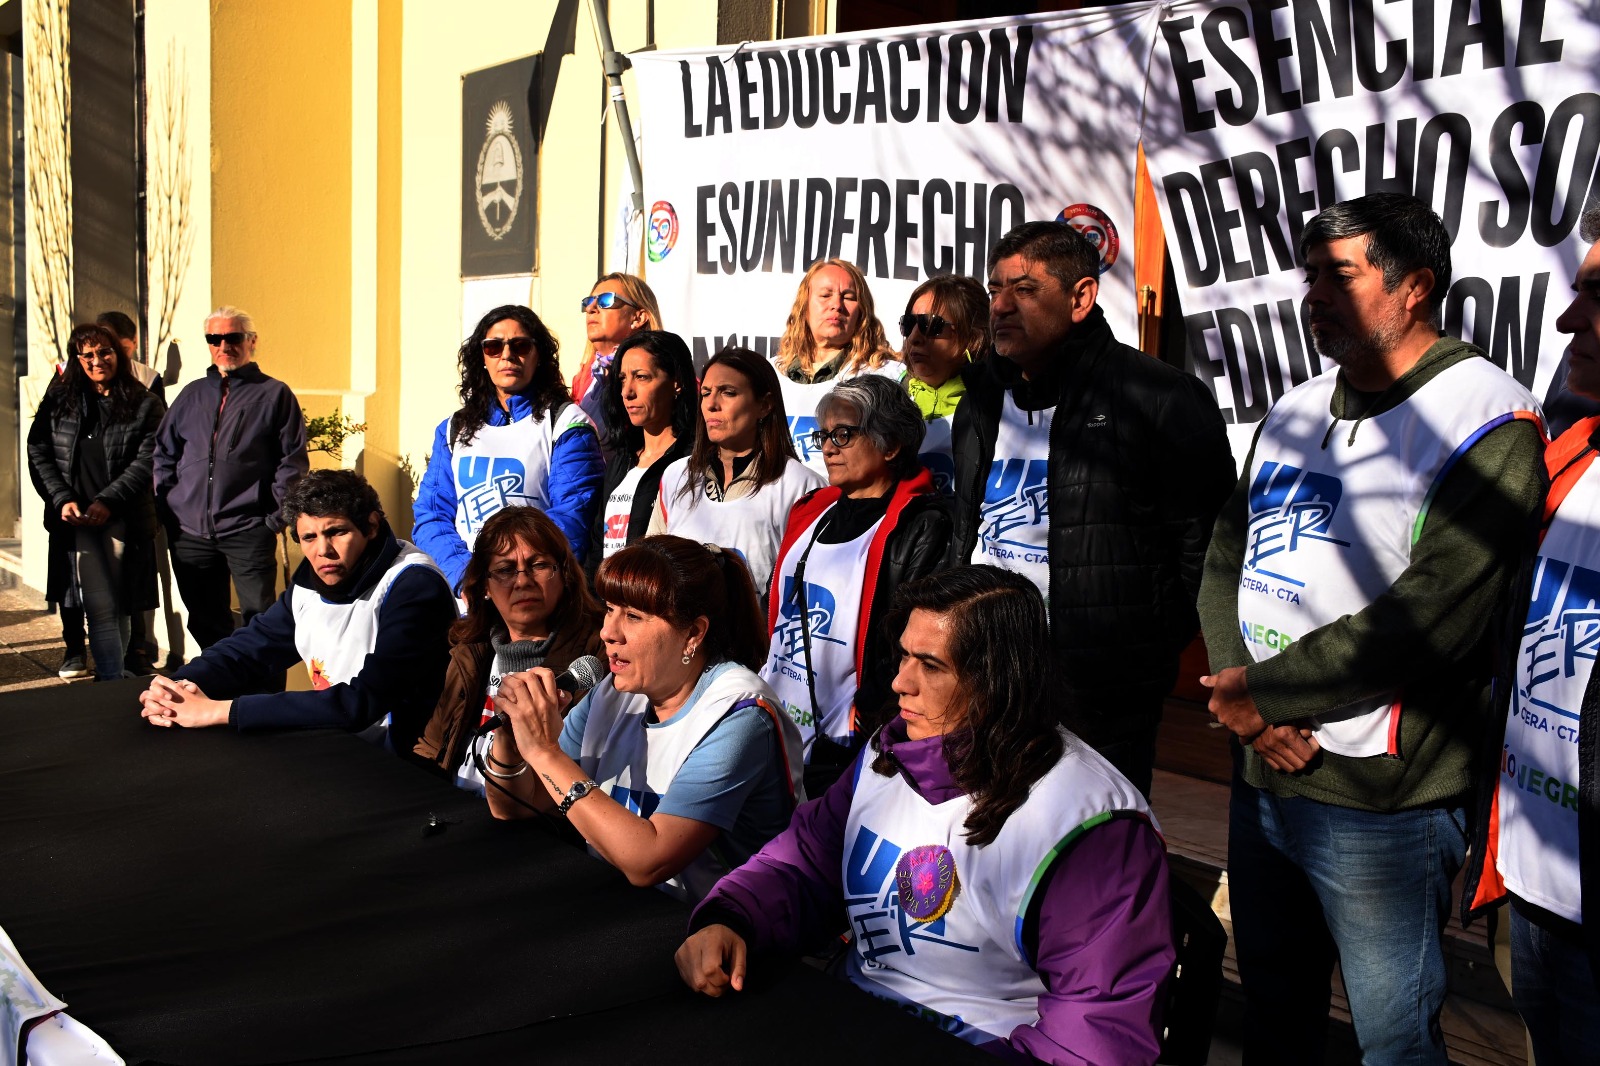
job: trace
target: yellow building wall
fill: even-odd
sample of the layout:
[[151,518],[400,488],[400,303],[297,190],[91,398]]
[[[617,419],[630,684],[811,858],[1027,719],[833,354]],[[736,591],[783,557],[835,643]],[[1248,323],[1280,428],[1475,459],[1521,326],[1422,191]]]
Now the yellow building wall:
[[[368,428],[348,441],[340,463],[358,468],[374,483],[402,536],[410,530],[412,492],[426,465],[435,427],[458,406],[456,353],[485,299],[526,301],[558,336],[569,381],[582,356],[585,337],[579,302],[599,274],[620,268],[615,233],[631,187],[620,131],[610,114],[590,4],[578,2],[573,54],[546,57],[561,66],[539,156],[537,266],[533,276],[465,284],[460,277],[461,81],[463,74],[544,50],[557,0],[272,0],[162,0],[147,5],[146,48],[151,188],[156,186],[157,149],[184,153],[190,180],[183,211],[191,250],[169,332],[177,355],[152,351],[157,368],[171,369],[173,394],[209,365],[201,327],[210,308],[229,302],[255,316],[262,369],[290,383],[310,416],[342,411]],[[617,50],[709,46],[717,40],[717,4],[699,0],[614,0],[608,13]],[[28,584],[43,585],[45,537],[23,538]],[[152,274],[152,318],[142,326],[155,348],[162,279]],[[636,125],[641,111],[631,72],[624,82]],[[152,199],[149,222],[154,234],[164,207]],[[26,0],[25,12],[50,0]]]
[[[66,36],[66,15],[60,4],[23,0],[22,17],[24,44],[24,91],[27,96],[23,117],[26,212],[23,238],[26,245],[27,374],[18,381],[19,435],[19,462],[26,464],[26,438],[34,415],[50,381],[58,357],[53,337],[69,332],[72,282],[70,186],[51,188],[42,171],[57,171],[62,154],[70,163],[70,138],[60,132],[64,108],[70,108],[70,83],[66,58],[71,38]],[[42,591],[46,585],[48,539],[43,527],[43,502],[30,486],[21,490],[18,527],[21,532],[24,584]],[[42,295],[43,288],[50,287],[60,308],[53,315]],[[44,201],[67,205],[64,211],[51,211]]]
[[[463,284],[460,278],[461,79],[464,74],[543,50],[556,3],[479,0],[468,7],[409,0],[402,5],[399,122],[395,124],[400,164],[398,293],[400,389],[392,447],[422,473],[437,425],[458,407],[456,351],[476,320],[463,321]],[[556,334],[569,381],[581,358],[585,339],[580,303],[597,276],[613,268],[613,226],[629,185],[625,156],[614,122],[605,114],[606,91],[589,4],[579,4],[573,55],[545,57],[562,64],[540,153],[537,192],[537,272],[530,278],[467,283],[468,299],[478,285],[502,298],[526,301]],[[657,46],[678,47],[715,42],[716,5],[688,0],[659,0],[653,5]],[[614,45],[624,53],[647,43],[647,0],[622,0],[609,6]],[[368,444],[376,450],[375,435],[389,433],[372,418]],[[629,74],[625,85],[637,120],[638,104]]]
[[217,0],[211,14],[211,67],[212,301],[243,307],[254,316],[259,336],[257,358],[264,371],[291,383],[302,396],[342,395],[350,383],[352,160],[352,4],[317,0],[274,0],[270,5],[237,0]]
[[[462,120],[461,83],[464,74],[543,50],[556,3],[485,0],[473,5],[472,16],[422,0],[406,2],[401,87],[404,139],[401,146],[400,335],[403,368],[396,445],[420,473],[426,464],[436,425],[457,408],[457,350],[473,323],[463,321],[464,286],[460,277]],[[544,274],[554,262],[587,276],[593,261],[592,252],[580,267],[570,264],[576,250],[596,246],[594,204],[598,188],[597,123],[576,117],[582,109],[592,118],[599,98],[579,85],[599,70],[585,4],[575,33],[576,55],[548,58],[562,63],[538,173],[538,257],[542,277],[504,280],[487,284],[499,294],[487,302],[526,302],[544,317],[549,312]],[[569,361],[575,330],[552,316],[550,323]],[[575,151],[579,126],[588,127],[590,148]],[[545,185],[558,172],[557,211],[550,211],[552,190]],[[573,279],[562,277],[553,285],[560,294],[572,289]]]
[[[147,227],[150,246],[150,318],[140,324],[153,365],[163,373],[169,400],[187,383],[204,374],[210,356],[203,339],[204,319],[212,307],[211,52],[208,0],[164,0],[146,5],[145,23],[147,96],[146,146],[149,157]],[[169,228],[173,237],[186,243],[189,254],[166,256],[159,250],[162,230]],[[174,292],[169,331],[162,331],[160,317],[167,290]],[[161,194],[170,188],[171,201]]]

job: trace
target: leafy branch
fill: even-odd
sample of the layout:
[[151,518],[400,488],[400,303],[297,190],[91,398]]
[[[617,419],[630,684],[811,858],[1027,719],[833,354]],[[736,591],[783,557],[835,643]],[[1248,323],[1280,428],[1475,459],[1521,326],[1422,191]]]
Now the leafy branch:
[[306,418],[307,453],[323,452],[338,460],[342,460],[342,448],[347,438],[367,432],[366,422],[358,423],[343,413]]

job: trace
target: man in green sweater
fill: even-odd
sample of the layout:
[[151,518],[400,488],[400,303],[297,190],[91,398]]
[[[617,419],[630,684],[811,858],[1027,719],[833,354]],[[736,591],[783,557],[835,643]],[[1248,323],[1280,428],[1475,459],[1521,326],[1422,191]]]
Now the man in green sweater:
[[1465,805],[1495,666],[1492,650],[1518,574],[1532,551],[1545,486],[1542,425],[1534,397],[1470,345],[1439,335],[1439,314],[1450,279],[1449,233],[1428,206],[1404,194],[1375,194],[1335,205],[1307,223],[1300,244],[1308,286],[1304,304],[1315,352],[1340,368],[1296,387],[1262,420],[1242,477],[1216,524],[1198,605],[1213,671],[1209,709],[1244,745],[1231,801],[1229,875],[1236,947],[1247,1006],[1245,1062],[1318,1061],[1325,1038],[1332,964],[1339,959],[1357,1036],[1367,1064],[1447,1062],[1438,1021],[1447,983],[1440,938],[1466,845]]

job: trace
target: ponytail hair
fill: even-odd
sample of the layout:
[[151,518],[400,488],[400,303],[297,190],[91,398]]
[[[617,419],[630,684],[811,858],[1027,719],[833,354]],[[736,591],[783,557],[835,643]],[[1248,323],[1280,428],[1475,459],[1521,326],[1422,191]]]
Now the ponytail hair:
[[768,652],[766,625],[748,567],[733,550],[664,533],[645,538],[621,550],[603,562],[596,576],[595,590],[602,600],[662,618],[676,629],[688,629],[698,617],[705,617],[709,625],[702,646],[708,662],[733,661],[754,671],[760,669]]

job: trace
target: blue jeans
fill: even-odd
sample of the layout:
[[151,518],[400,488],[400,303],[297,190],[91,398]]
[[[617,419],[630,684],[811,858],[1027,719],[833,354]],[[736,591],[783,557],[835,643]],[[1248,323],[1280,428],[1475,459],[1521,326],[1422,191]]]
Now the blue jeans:
[[1600,1048],[1600,997],[1584,946],[1530,921],[1514,907],[1510,919],[1513,998],[1526,1025],[1538,1066],[1592,1063]]
[[1246,1003],[1243,1050],[1245,1063],[1320,1062],[1326,1041],[1332,967],[1339,962],[1357,1036],[1366,1066],[1448,1063],[1439,1018],[1447,987],[1440,934],[1450,915],[1451,881],[1462,865],[1466,845],[1464,811],[1432,808],[1380,815],[1299,798],[1280,798],[1246,784],[1236,773],[1230,807],[1229,888],[1237,956]]
[[87,618],[89,642],[98,681],[118,680],[125,676],[124,661],[129,639],[130,619],[123,591],[123,558],[126,541],[125,522],[117,518],[100,527],[77,527],[74,532],[75,542],[74,558],[79,586]]

